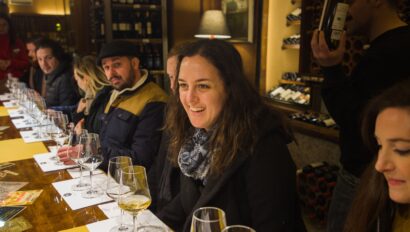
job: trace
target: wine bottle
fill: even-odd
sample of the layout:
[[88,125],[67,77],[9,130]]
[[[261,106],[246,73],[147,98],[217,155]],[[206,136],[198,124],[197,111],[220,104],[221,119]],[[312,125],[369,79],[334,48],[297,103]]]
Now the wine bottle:
[[348,4],[344,3],[344,0],[325,0],[319,25],[319,30],[324,31],[326,41],[329,49],[333,50],[337,48],[342,34],[343,33],[346,16],[349,8]]
[[150,15],[150,12],[148,11],[146,11],[145,20],[146,18],[146,34],[148,38],[151,38],[152,34],[152,23]]

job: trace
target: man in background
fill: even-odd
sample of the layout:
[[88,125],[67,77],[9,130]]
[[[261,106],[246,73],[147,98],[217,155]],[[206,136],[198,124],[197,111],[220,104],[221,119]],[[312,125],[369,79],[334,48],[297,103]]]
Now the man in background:
[[106,106],[102,120],[102,127],[100,133],[100,137],[104,159],[102,168],[106,169],[110,158],[117,156],[130,156],[135,164],[142,165],[146,167],[148,171],[155,159],[160,143],[161,137],[161,133],[160,129],[163,124],[164,109],[167,99],[166,93],[157,85],[153,81],[148,75],[148,71],[139,69],[140,61],[138,57],[140,55],[136,46],[130,42],[124,41],[113,41],[104,45],[99,54],[97,62],[103,69],[108,80],[114,88],[109,101]]

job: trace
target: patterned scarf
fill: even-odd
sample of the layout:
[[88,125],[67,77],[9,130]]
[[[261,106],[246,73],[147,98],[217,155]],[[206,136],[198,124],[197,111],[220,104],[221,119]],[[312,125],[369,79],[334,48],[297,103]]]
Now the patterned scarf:
[[187,176],[195,179],[200,180],[204,183],[206,182],[205,179],[208,173],[210,165],[210,153],[208,149],[207,143],[209,139],[209,134],[203,129],[195,129],[194,136],[183,144],[179,153],[178,159],[178,163],[182,173]]

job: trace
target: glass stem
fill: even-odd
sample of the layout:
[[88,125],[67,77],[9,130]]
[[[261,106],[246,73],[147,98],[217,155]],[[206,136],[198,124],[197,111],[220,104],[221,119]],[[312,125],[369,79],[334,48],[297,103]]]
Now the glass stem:
[[133,228],[135,232],[137,232],[137,214],[133,215]]
[[82,186],[83,183],[82,180],[83,175],[82,170],[82,166],[80,163],[79,167],[80,169],[80,173],[79,184],[77,185]]
[[92,177],[92,170],[90,170],[90,194],[94,193],[93,192],[93,188]]
[[[125,230],[127,229],[123,224],[123,218],[124,212],[121,208],[120,210],[120,212],[119,225],[120,223],[119,227],[119,231]],[[118,205],[118,202],[117,203]]]

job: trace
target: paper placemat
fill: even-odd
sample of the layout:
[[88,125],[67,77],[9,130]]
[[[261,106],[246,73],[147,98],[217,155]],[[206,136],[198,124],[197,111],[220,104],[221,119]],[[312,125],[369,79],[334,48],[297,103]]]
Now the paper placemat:
[[38,142],[47,141],[51,140],[50,136],[46,135],[45,137],[44,135],[40,136],[39,132],[31,130],[29,131],[20,131],[20,134],[25,143],[29,143]]
[[35,127],[39,125],[37,121],[35,120],[30,120],[29,116],[25,116],[24,118],[13,119],[11,120],[12,122],[16,128],[17,129],[27,128],[31,127]]
[[[95,231],[108,232],[111,228],[119,224],[118,218],[120,215],[120,209],[115,201],[111,203],[103,204],[98,206],[104,213],[109,219],[93,223],[87,225],[88,230],[92,232]],[[158,226],[162,227],[166,229],[166,231],[170,231],[168,227],[149,210],[143,210],[138,214],[137,221],[137,226],[146,225],[151,225]],[[124,224],[132,225],[133,221],[133,217],[129,214],[125,213],[122,220]]]
[[[108,197],[105,193],[98,197],[89,199],[83,198],[81,195],[81,191],[73,191],[72,186],[78,183],[79,179],[72,179],[53,183],[52,184],[57,191],[63,198],[68,205],[69,205],[72,210],[76,210],[82,208],[107,202],[113,200]],[[99,187],[104,190],[106,185],[106,175],[101,174],[99,175],[93,176],[93,187]]]
[[1,94],[0,97],[0,101],[8,101],[13,99],[13,97],[11,93],[4,93],[6,94]]
[[24,110],[20,107],[21,108],[12,109],[14,108],[10,109],[7,109],[8,113],[11,118],[22,117],[26,116],[25,115]]
[[8,116],[9,115],[7,109],[5,107],[1,106],[0,107],[0,117]]
[[[67,169],[68,172],[73,179],[81,177],[80,176],[80,168],[78,167],[73,168]],[[93,171],[93,175],[104,174],[105,174],[104,171],[100,170],[101,169],[97,169]],[[83,174],[82,172],[83,177],[91,175],[88,169],[84,168],[83,168]]]
[[20,160],[31,158],[32,158],[34,154],[43,153],[48,152],[47,148],[44,146],[42,142],[28,143],[26,143],[20,138],[16,139],[14,139],[4,140],[0,141],[0,163],[5,162]]
[[18,102],[17,100],[10,100],[12,101],[3,102],[4,107],[7,108],[17,108],[19,107]]
[[48,153],[36,154],[32,157],[34,158],[36,162],[40,167],[43,172],[48,172],[53,171],[66,169],[71,168],[77,166],[75,165],[60,165],[56,164],[56,161],[58,161],[51,158],[57,154],[54,152],[50,152]]

